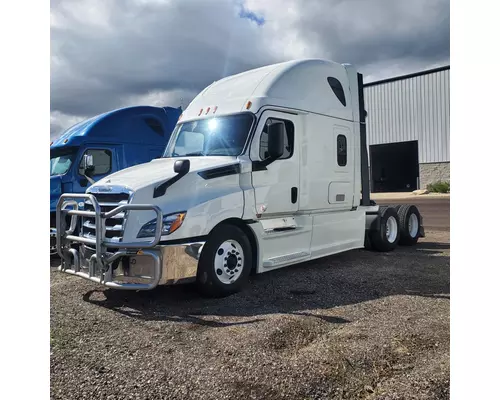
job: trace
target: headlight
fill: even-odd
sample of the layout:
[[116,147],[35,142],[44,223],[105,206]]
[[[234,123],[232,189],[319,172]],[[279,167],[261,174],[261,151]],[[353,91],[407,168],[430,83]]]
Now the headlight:
[[[180,212],[163,216],[162,231],[161,235],[167,235],[172,233],[178,229],[181,226],[186,215],[186,212]],[[154,237],[156,229],[156,218],[143,225],[138,234],[136,238],[141,238]]]

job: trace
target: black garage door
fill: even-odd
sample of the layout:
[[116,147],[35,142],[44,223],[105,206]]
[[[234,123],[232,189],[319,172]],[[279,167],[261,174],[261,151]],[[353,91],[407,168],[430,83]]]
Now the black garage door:
[[418,141],[407,141],[387,144],[375,145],[370,145],[370,164],[372,192],[393,192],[412,191],[418,188],[419,169],[418,156]]

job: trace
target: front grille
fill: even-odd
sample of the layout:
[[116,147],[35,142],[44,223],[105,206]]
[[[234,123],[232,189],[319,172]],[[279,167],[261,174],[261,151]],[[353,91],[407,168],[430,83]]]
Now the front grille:
[[[108,212],[120,205],[127,204],[129,200],[129,193],[107,193],[105,194],[93,194],[100,206],[102,212]],[[123,228],[125,217],[125,213],[120,213],[105,220],[106,231],[105,236],[108,240],[115,242],[121,242],[123,235]],[[95,218],[83,217],[82,220],[82,236],[94,239],[95,237]],[[86,200],[84,204],[84,210],[94,211],[92,204],[89,200]]]

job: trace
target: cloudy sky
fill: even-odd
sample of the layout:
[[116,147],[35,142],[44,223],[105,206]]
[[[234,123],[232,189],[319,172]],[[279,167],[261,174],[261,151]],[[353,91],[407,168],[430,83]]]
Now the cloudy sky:
[[365,76],[365,82],[449,64],[449,33],[450,23],[449,0],[72,0],[51,0],[51,138],[59,135],[62,131],[80,120],[112,109],[131,105],[186,106],[198,92],[212,82],[225,76],[267,64],[305,57],[322,58],[354,64]]

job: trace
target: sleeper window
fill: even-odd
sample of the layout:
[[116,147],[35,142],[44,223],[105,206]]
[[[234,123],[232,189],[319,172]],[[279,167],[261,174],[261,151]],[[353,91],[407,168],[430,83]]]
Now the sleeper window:
[[294,126],[292,122],[287,120],[280,119],[274,118],[268,118],[262,132],[260,139],[260,157],[263,161],[269,157],[268,150],[268,126],[274,122],[284,122],[285,126],[286,133],[285,138],[285,150],[282,156],[278,159],[285,159],[289,158],[293,155],[294,139]]
[[346,136],[342,135],[338,135],[337,138],[337,162],[339,166],[346,166],[347,164],[347,140]]
[[155,118],[149,117],[144,119],[145,122],[149,127],[152,130],[156,133],[161,136],[164,136],[164,133],[162,125],[160,121]]
[[[111,171],[111,151],[103,149],[90,149],[85,152],[85,155],[93,155],[94,171],[93,175],[102,175],[107,173]],[[83,156],[79,168],[79,174],[84,175],[83,160]]]
[[332,77],[328,77],[327,80],[332,90],[338,99],[345,108],[346,105],[346,100],[344,91],[341,82],[337,79]]

